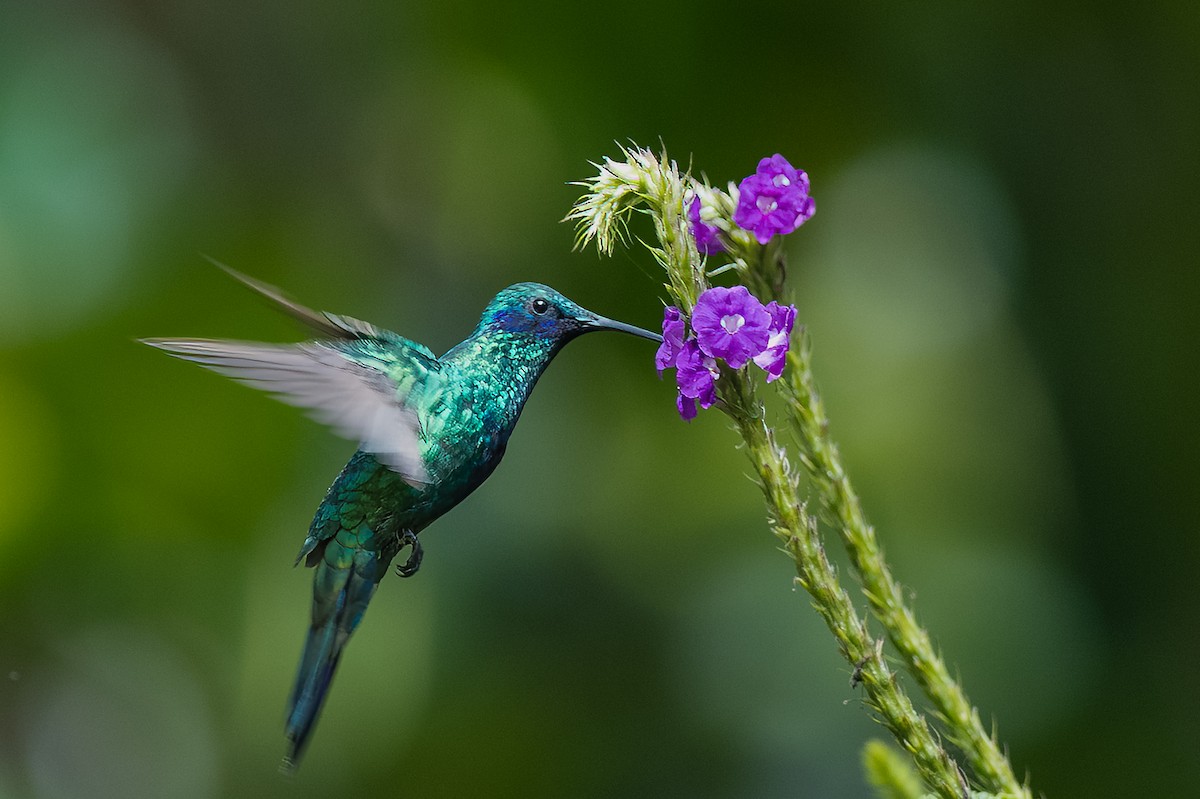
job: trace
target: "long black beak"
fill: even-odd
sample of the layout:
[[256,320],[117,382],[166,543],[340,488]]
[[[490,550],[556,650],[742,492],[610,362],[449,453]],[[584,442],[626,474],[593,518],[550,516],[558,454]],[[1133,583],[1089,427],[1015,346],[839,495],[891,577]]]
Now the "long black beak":
[[592,318],[585,320],[585,331],[600,330],[612,330],[626,333],[658,342],[662,342],[662,335],[631,325],[606,318],[592,313]]

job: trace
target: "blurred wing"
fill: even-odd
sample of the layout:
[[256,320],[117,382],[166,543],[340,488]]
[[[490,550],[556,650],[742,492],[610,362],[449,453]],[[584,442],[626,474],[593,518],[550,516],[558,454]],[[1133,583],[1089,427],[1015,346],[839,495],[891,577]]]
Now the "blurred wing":
[[404,352],[391,347],[374,346],[361,353],[339,349],[337,344],[306,343],[297,345],[277,345],[236,341],[189,339],[143,339],[146,344],[268,392],[283,402],[307,409],[312,417],[355,442],[414,486],[421,487],[430,481],[420,454],[418,415],[405,401],[417,384],[424,384],[430,372],[441,369],[437,361],[419,352]]
[[248,276],[213,259],[209,260],[235,279],[269,301],[284,312],[327,337],[347,340],[366,339],[403,344],[433,359],[434,354],[422,345],[413,342],[391,331],[351,317],[311,309],[293,300],[278,288]]

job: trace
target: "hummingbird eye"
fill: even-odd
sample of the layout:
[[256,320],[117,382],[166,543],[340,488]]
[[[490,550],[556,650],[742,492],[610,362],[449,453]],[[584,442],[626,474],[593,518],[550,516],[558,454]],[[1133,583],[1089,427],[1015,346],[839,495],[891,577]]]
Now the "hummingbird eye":
[[540,297],[536,297],[530,302],[530,307],[534,314],[539,315],[545,314],[550,308],[548,301]]

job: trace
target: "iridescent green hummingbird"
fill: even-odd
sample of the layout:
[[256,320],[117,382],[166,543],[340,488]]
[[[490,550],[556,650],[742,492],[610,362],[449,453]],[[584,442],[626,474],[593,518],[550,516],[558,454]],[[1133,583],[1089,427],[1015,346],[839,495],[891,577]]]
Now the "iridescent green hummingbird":
[[404,578],[416,574],[423,556],[417,534],[482,484],[498,465],[525,403],[542,372],[568,341],[591,331],[616,330],[660,342],[660,335],[593,314],[546,285],[522,282],[500,291],[487,306],[471,336],[439,357],[424,346],[392,332],[349,317],[305,308],[275,288],[225,268],[236,278],[318,332],[318,339],[291,345],[204,339],[144,339],[145,343],[271,393],[283,401],[307,409],[311,415],[359,445],[318,508],[296,561],[315,568],[311,622],[287,712],[285,769],[295,768],[312,731],[342,652],[394,557],[407,546],[411,554],[396,570]]

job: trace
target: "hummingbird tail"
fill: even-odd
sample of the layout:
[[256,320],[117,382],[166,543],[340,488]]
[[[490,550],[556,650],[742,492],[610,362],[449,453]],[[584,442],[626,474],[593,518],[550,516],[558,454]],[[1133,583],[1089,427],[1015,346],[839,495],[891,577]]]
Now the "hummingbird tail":
[[340,634],[336,617],[328,619],[322,626],[313,626],[308,632],[300,665],[290,700],[286,724],[287,749],[282,768],[289,773],[296,768],[321,710],[339,660],[347,636]]
[[[290,772],[295,770],[317,721],[343,650],[352,633],[359,623],[384,571],[388,568],[388,562],[372,558],[352,566],[348,549],[341,569],[329,564],[329,551],[315,567],[313,616],[289,703],[286,724],[287,751],[283,764],[283,771]],[[339,546],[336,541],[328,544]]]

